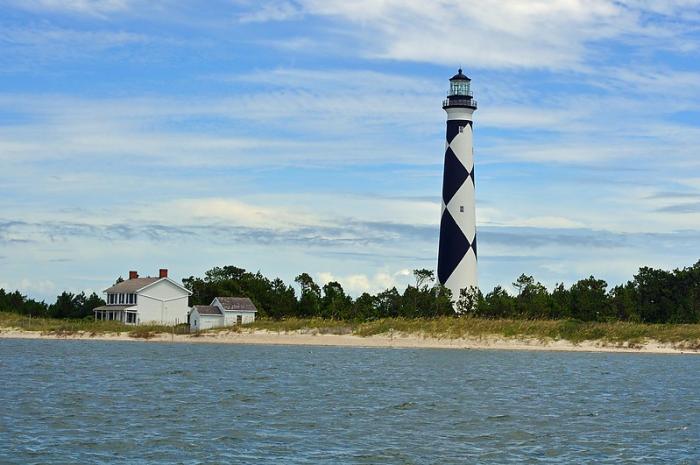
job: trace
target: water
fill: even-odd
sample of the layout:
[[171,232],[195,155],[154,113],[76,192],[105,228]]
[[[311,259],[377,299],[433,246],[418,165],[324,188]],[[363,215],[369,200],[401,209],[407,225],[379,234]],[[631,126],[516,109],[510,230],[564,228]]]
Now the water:
[[661,355],[295,347],[62,341],[0,340],[0,406],[0,464],[444,464],[575,463],[700,464],[700,356]]

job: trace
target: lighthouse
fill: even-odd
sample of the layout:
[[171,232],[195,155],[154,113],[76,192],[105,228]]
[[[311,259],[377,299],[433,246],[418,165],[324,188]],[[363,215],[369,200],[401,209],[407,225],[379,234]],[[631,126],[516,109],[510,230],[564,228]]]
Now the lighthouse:
[[477,286],[477,252],[475,206],[475,188],[473,146],[473,123],[472,116],[477,107],[470,88],[470,79],[459,70],[450,80],[450,87],[447,97],[443,102],[443,109],[447,112],[446,133],[446,142],[442,191],[442,206],[438,258],[438,278],[440,283],[451,290],[453,301],[457,301],[460,296],[460,290]]

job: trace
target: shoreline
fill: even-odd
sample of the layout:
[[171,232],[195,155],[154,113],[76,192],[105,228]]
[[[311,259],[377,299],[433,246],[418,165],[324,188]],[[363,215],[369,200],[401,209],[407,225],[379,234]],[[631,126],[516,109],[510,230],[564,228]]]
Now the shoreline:
[[257,330],[238,332],[220,331],[190,335],[158,333],[148,338],[130,336],[126,333],[105,333],[93,335],[86,332],[80,332],[68,334],[44,333],[37,331],[28,331],[12,328],[0,328],[0,339],[90,340],[101,341],[180,343],[209,344],[284,345],[351,347],[378,348],[415,348],[438,349],[483,350],[509,350],[575,352],[637,353],[654,354],[693,354],[700,355],[700,351],[675,347],[671,344],[648,340],[642,344],[631,346],[612,343],[600,340],[575,343],[565,340],[542,340],[534,338],[508,338],[496,336],[465,338],[445,338],[425,337],[415,334],[401,334],[395,333],[362,337],[349,334],[323,334],[317,331],[274,332],[263,330]]

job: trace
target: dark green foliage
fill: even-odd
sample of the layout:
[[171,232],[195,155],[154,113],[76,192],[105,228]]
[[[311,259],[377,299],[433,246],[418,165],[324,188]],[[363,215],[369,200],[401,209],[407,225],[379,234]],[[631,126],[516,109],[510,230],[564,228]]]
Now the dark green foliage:
[[526,319],[542,319],[550,316],[551,301],[551,297],[544,285],[535,281],[534,277],[523,274],[513,283],[513,287],[518,291],[515,301],[515,308],[516,316]]
[[48,305],[43,302],[39,302],[22,295],[18,290],[8,294],[4,289],[0,289],[0,311],[11,312],[35,317],[72,318],[77,319],[94,316],[93,309],[106,303],[94,293],[87,297],[82,291],[80,294],[73,294],[69,292],[64,292],[58,296],[54,304]]
[[586,321],[602,321],[611,315],[609,297],[606,291],[607,283],[603,280],[595,279],[592,275],[589,278],[581,280],[574,284],[569,291],[570,295],[570,302],[571,316],[575,319]]
[[647,267],[642,267],[629,285],[634,291],[636,305],[641,322],[658,323],[662,322],[677,323],[695,323],[700,321],[700,261],[691,267],[671,271],[658,270]]
[[23,295],[19,291],[7,292],[3,289],[0,288],[0,311],[8,312],[12,312],[24,315],[29,315],[33,317],[43,316],[47,316],[48,306],[43,302],[38,302]]
[[475,309],[475,314],[478,316],[488,318],[504,318],[513,316],[515,313],[516,304],[515,299],[509,295],[507,291],[500,286],[496,286],[493,290],[487,294],[477,305]]
[[[484,295],[479,289],[464,289],[455,303],[459,314],[453,311],[451,291],[436,283],[433,271],[425,269],[414,270],[415,285],[409,285],[401,295],[395,287],[373,295],[365,293],[354,299],[346,293],[340,283],[333,281],[320,287],[308,273],[302,273],[294,279],[301,292],[298,299],[294,288],[278,278],[271,280],[259,273],[252,273],[234,266],[215,267],[205,273],[203,278],[190,276],[182,283],[193,292],[191,304],[209,304],[216,296],[236,296],[249,297],[259,310],[259,316],[278,320],[288,318],[317,318],[337,320],[369,321],[390,318],[426,319],[447,316],[473,316],[492,319],[540,320],[544,319],[589,322],[622,321],[648,323],[700,323],[700,261],[691,267],[669,271],[644,267],[627,283],[608,290],[606,282],[591,276],[575,283],[567,289],[561,282],[550,292],[532,276],[521,274],[513,284],[516,293],[512,295],[499,285]],[[0,288],[0,310],[38,317],[73,318],[93,317],[92,309],[105,304],[97,295],[62,293],[51,306],[28,298],[17,291],[9,293]]]
[[352,319],[352,312],[353,302],[352,298],[346,295],[340,283],[333,281],[323,286],[323,297],[321,300],[321,317],[333,319]]
[[280,318],[297,314],[298,304],[294,289],[278,278],[271,281],[259,272],[252,273],[236,266],[225,266],[223,267],[216,267],[206,272],[204,278],[192,276],[183,280],[183,285],[192,292],[191,305],[209,305],[217,296],[233,296],[250,298],[257,307],[261,317]]
[[375,305],[376,311],[373,316],[380,317],[397,317],[400,315],[402,306],[402,298],[397,289],[393,287],[377,294]]
[[652,323],[700,323],[700,261],[692,267],[670,271],[660,270],[647,267],[641,268],[632,281],[615,287],[608,291],[606,282],[592,276],[574,283],[568,290],[563,284],[557,284],[551,293],[531,276],[521,275],[513,285],[518,294],[512,297],[506,290],[499,286],[484,296],[478,296],[472,315],[487,318],[541,319],[572,319],[580,321],[622,321]]
[[83,291],[79,294],[74,294],[65,291],[58,296],[56,302],[48,307],[48,316],[61,319],[66,318],[77,319],[89,317],[94,317],[93,309],[100,306],[105,305],[105,301],[94,293],[87,297]]
[[295,278],[295,282],[301,287],[301,296],[298,307],[297,316],[305,317],[314,316],[320,316],[321,312],[321,291],[319,286],[314,281],[310,275],[306,273],[302,273]]

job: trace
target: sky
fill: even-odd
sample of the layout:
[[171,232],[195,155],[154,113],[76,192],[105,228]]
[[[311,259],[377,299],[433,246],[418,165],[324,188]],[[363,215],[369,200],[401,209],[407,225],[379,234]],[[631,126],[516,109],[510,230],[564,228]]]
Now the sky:
[[480,286],[485,293],[497,285],[508,287],[523,272],[550,286],[594,275],[613,285],[628,281],[642,265],[668,269],[693,265],[700,257],[700,0],[483,0],[475,2],[444,0],[255,0],[0,0],[0,286],[51,302],[62,290],[99,292],[131,269],[150,276],[167,267],[175,280],[198,275],[215,266],[233,265],[289,281],[306,271],[320,283],[337,280],[354,296],[412,282],[411,269],[436,268],[445,123],[441,102],[458,67],[470,77],[479,108],[474,117]]

